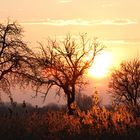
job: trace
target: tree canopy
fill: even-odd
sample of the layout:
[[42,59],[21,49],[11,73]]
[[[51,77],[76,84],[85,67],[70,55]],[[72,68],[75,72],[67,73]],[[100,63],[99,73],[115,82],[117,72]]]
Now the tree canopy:
[[138,106],[138,101],[140,97],[140,60],[138,59],[133,59],[135,60],[126,61],[121,64],[120,69],[114,70],[113,74],[112,72],[111,80],[109,84],[109,88],[110,87],[114,98],[117,102],[126,104],[128,107],[135,108]]
[[21,69],[21,60],[22,62],[27,60],[26,55],[26,54],[30,52],[30,50],[27,46],[26,44],[22,39],[23,35],[23,31],[20,25],[19,26],[16,22],[12,22],[8,21],[7,24],[0,24],[0,89],[7,93],[8,94],[10,94],[10,85],[9,78],[12,78],[12,74],[19,70],[20,67]]
[[86,34],[81,34],[78,39],[74,39],[71,35],[67,35],[65,39],[62,41],[60,41],[49,39],[46,45],[44,45],[40,43],[40,52],[37,59],[40,60],[38,64],[38,70],[37,75],[39,78],[37,91],[39,91],[43,86],[45,90],[44,95],[44,99],[45,99],[48,93],[52,88],[53,87],[55,88],[55,92],[60,95],[63,91],[67,98],[67,102],[69,113],[72,114],[73,110],[72,111],[71,105],[75,100],[75,95],[85,82],[83,78],[83,76],[84,76],[86,69],[87,71],[94,61],[95,56],[103,49],[103,46],[98,44],[96,40],[92,41],[90,41],[86,38]]

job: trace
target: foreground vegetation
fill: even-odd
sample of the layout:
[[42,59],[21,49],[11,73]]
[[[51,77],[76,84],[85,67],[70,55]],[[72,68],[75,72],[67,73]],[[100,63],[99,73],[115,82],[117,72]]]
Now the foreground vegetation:
[[46,110],[42,108],[35,108],[27,107],[23,104],[19,110],[21,112],[19,113],[16,108],[12,106],[6,109],[10,112],[0,113],[0,137],[4,140],[47,140],[51,140],[80,139],[135,139],[140,139],[140,117],[134,117],[132,113],[127,110],[125,106],[113,106],[110,108],[101,107],[95,103],[90,109],[86,111],[81,111],[74,103],[72,107],[75,108],[75,115],[67,115],[65,108],[61,108],[52,110],[46,108]]

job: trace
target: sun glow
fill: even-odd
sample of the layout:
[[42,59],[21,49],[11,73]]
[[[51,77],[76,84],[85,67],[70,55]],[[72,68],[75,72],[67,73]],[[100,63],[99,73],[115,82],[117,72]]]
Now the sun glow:
[[105,52],[104,50],[104,52],[96,56],[95,61],[91,67],[88,71],[88,75],[93,77],[96,78],[103,78],[107,76],[109,73],[110,68],[111,70],[112,64],[112,57],[113,59],[111,52]]

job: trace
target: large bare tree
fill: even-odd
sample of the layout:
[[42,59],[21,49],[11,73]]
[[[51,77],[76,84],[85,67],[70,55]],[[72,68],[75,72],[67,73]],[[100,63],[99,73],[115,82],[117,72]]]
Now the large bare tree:
[[120,67],[120,69],[116,70],[112,73],[111,80],[109,84],[110,89],[111,87],[112,94],[114,98],[117,102],[126,104],[129,107],[137,109],[138,105],[138,101],[140,97],[140,60],[138,59],[134,59],[132,60],[123,62]]
[[27,58],[28,60],[27,55],[28,57],[30,53],[31,55],[31,51],[27,46],[22,39],[23,35],[22,34],[23,31],[21,27],[16,22],[12,22],[8,21],[7,24],[0,24],[0,89],[1,89],[5,92],[9,94],[10,94],[10,78],[12,78],[12,74],[16,73],[19,69],[20,68],[22,67],[21,64],[26,61],[28,64]]
[[40,44],[40,48],[38,60],[40,60],[38,64],[39,64],[36,72],[37,72],[36,76],[38,77],[38,81],[36,78],[37,83],[37,92],[41,91],[39,90],[41,89],[45,89],[44,98],[45,99],[49,91],[54,87],[57,94],[58,93],[59,94],[63,92],[66,95],[67,99],[67,103],[69,114],[73,114],[72,104],[75,100],[75,95],[78,91],[80,87],[85,84],[84,78],[83,77],[85,73],[89,68],[92,64],[96,55],[103,49],[103,46],[98,44],[96,40],[92,41],[88,40],[85,34],[82,34],[78,39],[74,39],[71,35],[67,35],[65,39],[62,41],[60,41],[49,39],[46,45]]

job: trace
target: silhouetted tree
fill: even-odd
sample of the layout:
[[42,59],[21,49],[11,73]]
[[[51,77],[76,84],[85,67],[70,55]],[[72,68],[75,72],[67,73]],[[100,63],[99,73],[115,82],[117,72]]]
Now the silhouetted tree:
[[122,63],[120,69],[116,70],[112,73],[111,80],[109,84],[109,86],[111,90],[113,96],[115,100],[115,101],[126,104],[129,108],[130,107],[134,109],[137,109],[138,105],[138,101],[140,97],[140,61],[138,59],[134,59],[134,60],[127,61]]
[[5,93],[10,94],[10,77],[12,80],[12,74],[15,74],[22,66],[20,65],[24,62],[28,63],[27,60],[27,53],[28,55],[31,51],[27,46],[22,39],[23,35],[22,34],[23,31],[21,27],[16,22],[12,22],[8,21],[6,25],[4,24],[0,24],[0,89],[4,91]]
[[67,103],[69,114],[73,114],[73,110],[71,106],[72,104],[75,100],[75,95],[78,91],[79,88],[86,83],[83,78],[85,72],[92,64],[96,55],[103,49],[103,46],[98,44],[96,40],[92,41],[87,41],[85,33],[84,35],[80,35],[80,38],[76,40],[69,35],[67,35],[65,39],[62,41],[60,41],[48,39],[46,46],[40,43],[40,55],[38,59],[40,63],[39,62],[38,70],[38,74],[36,75],[39,79],[39,80],[36,85],[37,85],[37,92],[39,92],[41,88],[42,89],[46,89],[45,93],[44,98],[45,99],[48,93],[52,88],[53,87],[55,87],[56,93],[60,95],[60,93],[64,92],[67,98]]

